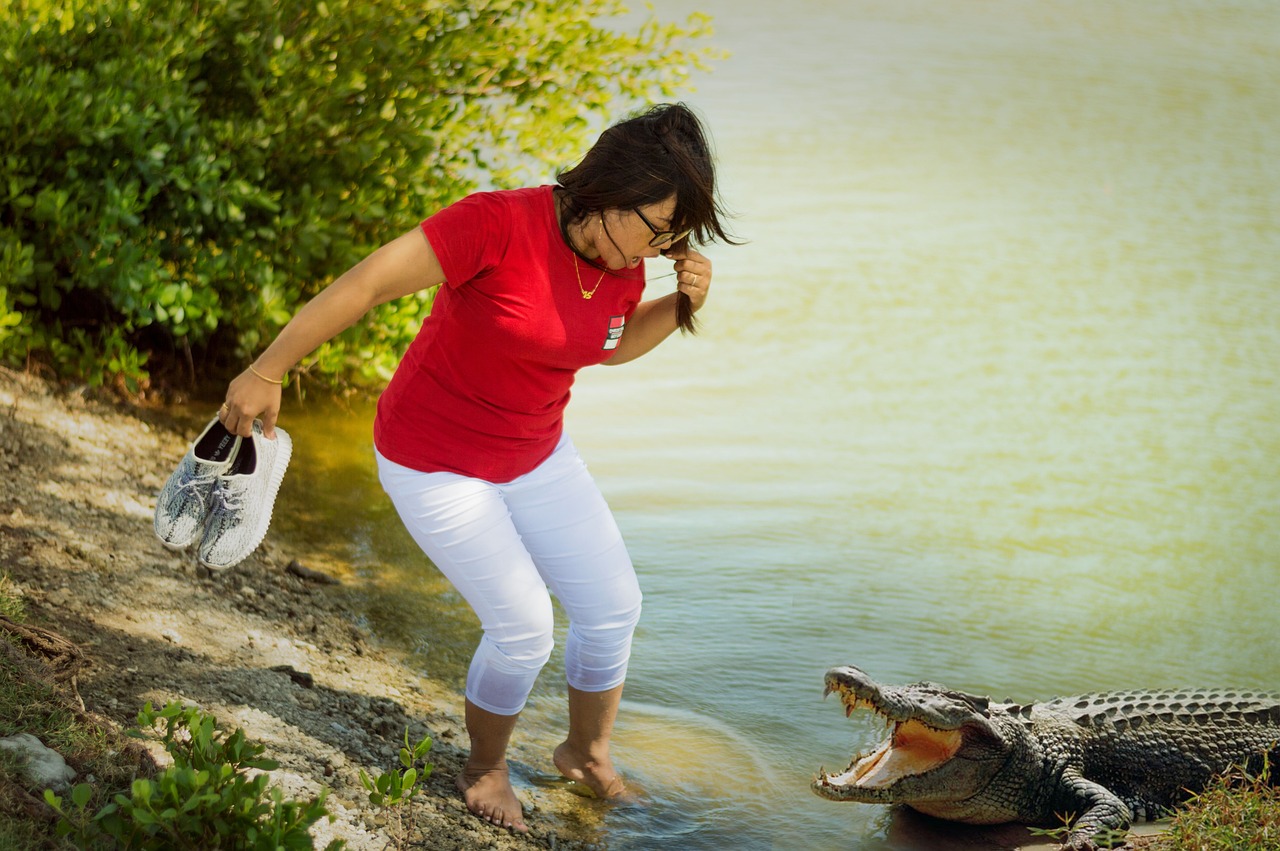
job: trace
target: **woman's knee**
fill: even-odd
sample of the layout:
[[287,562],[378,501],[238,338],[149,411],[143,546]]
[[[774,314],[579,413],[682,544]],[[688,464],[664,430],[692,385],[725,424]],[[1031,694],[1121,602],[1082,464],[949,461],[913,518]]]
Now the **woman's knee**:
[[507,639],[495,640],[492,635],[486,634],[482,639],[479,650],[491,667],[513,674],[530,671],[539,671],[548,661],[554,647],[553,631],[549,629],[528,635],[517,640]]
[[522,711],[538,675],[550,656],[553,640],[549,631],[545,636],[531,637],[519,642],[498,644],[487,634],[483,636],[470,665],[466,691],[468,699],[481,708],[499,715],[515,715]]
[[484,636],[481,644],[493,658],[493,663],[505,670],[538,670],[547,663],[554,646],[554,613],[550,598],[544,590],[542,594],[525,597],[518,613],[512,613],[510,603],[495,612],[497,622],[484,624]]
[[624,605],[616,605],[604,616],[597,612],[595,617],[574,619],[570,625],[570,632],[574,639],[587,647],[598,648],[607,652],[613,649],[628,646],[640,619],[642,608],[642,598],[638,590]]

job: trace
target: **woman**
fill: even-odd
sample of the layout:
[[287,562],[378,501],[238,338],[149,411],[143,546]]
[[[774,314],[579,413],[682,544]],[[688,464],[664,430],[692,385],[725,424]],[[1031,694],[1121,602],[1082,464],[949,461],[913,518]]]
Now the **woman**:
[[[302,357],[349,326],[376,305],[440,284],[433,309],[379,401],[373,434],[381,480],[413,538],[474,608],[484,631],[467,676],[465,717],[472,751],[457,784],[471,811],[497,825],[528,831],[508,775],[506,752],[512,730],[552,646],[551,589],[571,618],[565,649],[569,715],[568,734],[552,756],[559,771],[603,799],[618,797],[626,790],[610,759],[609,748],[642,595],[615,520],[561,425],[575,372],[584,365],[628,362],[650,351],[678,328],[693,330],[693,315],[704,305],[712,275],[711,262],[687,243],[729,239],[720,220],[712,157],[702,126],[687,106],[656,106],[606,130],[580,163],[558,175],[559,185],[475,194],[433,215],[418,227],[374,252],[303,307],[259,358],[230,384],[220,416],[227,429],[247,437],[257,416],[270,437],[281,405],[279,381]],[[644,262],[661,254],[674,261],[676,292],[643,302]]]

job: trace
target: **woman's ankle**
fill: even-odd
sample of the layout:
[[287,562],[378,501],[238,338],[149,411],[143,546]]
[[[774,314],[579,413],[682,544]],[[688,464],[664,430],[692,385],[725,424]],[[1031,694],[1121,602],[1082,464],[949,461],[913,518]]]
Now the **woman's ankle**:
[[607,746],[596,749],[595,754],[585,753],[571,742],[567,740],[557,747],[553,754],[553,761],[562,775],[571,780],[584,784],[592,793],[601,798],[613,798],[626,794],[625,783],[612,765]]
[[509,766],[504,759],[497,763],[467,761],[463,766],[462,775],[470,780],[496,774],[509,776]]

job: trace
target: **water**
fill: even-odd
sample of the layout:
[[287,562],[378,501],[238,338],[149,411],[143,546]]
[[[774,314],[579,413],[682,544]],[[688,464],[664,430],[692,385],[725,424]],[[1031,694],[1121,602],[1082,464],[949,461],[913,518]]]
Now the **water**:
[[[807,791],[817,767],[840,768],[873,731],[820,696],[825,667],[852,662],[888,683],[927,679],[1022,701],[1096,689],[1169,684],[1225,684],[1280,689],[1276,612],[1280,536],[1280,7],[1264,2],[861,2],[708,0],[719,44],[733,53],[688,96],[715,133],[726,197],[748,246],[712,249],[716,280],[699,337],[673,340],[637,363],[582,373],[567,424],[623,526],[646,597],[615,749],[622,766],[656,801],[648,810],[603,813],[600,836],[614,849],[937,849],[942,839],[913,837],[876,807],[830,804]],[[457,683],[476,636],[474,617],[432,570],[425,571],[374,480],[367,410],[342,413],[287,410],[302,458],[327,460],[314,472],[299,465],[281,498],[307,513],[281,522],[359,577],[370,624],[440,678]],[[540,681],[520,736],[554,745],[564,720],[558,656]],[[658,0],[664,19],[690,12],[690,3]]]

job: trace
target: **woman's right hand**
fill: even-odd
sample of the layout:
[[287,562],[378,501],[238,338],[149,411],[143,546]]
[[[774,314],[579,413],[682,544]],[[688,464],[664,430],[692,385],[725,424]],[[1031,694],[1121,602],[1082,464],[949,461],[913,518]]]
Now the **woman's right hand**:
[[227,430],[242,437],[251,437],[253,419],[261,419],[265,436],[274,440],[274,429],[281,405],[282,387],[257,376],[250,369],[246,369],[229,384],[223,405],[219,410],[218,417]]

